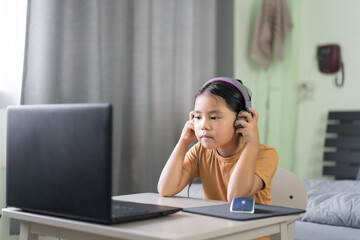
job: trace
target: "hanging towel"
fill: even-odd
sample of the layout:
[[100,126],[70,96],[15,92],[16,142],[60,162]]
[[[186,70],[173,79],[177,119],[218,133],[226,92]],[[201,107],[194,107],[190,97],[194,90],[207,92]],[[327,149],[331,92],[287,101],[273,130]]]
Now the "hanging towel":
[[291,28],[293,24],[286,0],[262,0],[262,4],[259,12],[257,18],[256,26],[253,37],[251,53],[252,58],[257,61],[261,68],[266,69],[270,66],[270,63],[273,56],[276,61],[282,60],[283,56],[283,46],[285,38],[288,32]]

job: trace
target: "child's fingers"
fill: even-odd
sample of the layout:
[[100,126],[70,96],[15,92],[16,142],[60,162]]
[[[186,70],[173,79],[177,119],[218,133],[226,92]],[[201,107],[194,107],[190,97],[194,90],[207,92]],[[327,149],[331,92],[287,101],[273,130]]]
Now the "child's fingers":
[[181,138],[186,140],[190,142],[194,141],[195,139],[196,141],[196,136],[194,130],[194,126],[193,121],[189,120],[190,121],[187,121],[183,129],[182,133]]
[[188,121],[187,125],[187,129],[188,128],[192,130],[194,130],[194,126],[193,121]]
[[248,108],[248,109],[252,114],[252,118],[256,120],[258,120],[259,114],[252,108]]
[[252,121],[252,117],[251,113],[250,113],[247,111],[241,111],[238,115],[237,122],[236,120],[236,125],[240,125],[239,124],[243,125],[242,122],[239,121],[241,121],[250,122]]
[[[242,130],[249,127],[249,122],[245,120],[241,119],[239,121],[238,119],[235,123],[236,131],[238,133],[240,133],[239,130],[243,131]],[[241,127],[238,126],[241,125]]]
[[238,128],[234,131],[238,134],[241,133],[242,135],[243,131],[243,128]]

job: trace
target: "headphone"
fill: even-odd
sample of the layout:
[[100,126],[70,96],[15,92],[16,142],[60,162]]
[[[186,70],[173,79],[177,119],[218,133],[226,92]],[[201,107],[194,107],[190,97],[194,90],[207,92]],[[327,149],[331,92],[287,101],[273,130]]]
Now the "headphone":
[[[245,106],[246,111],[252,113],[247,109],[251,107],[251,96],[248,91],[246,87],[243,84],[241,80],[232,78],[230,77],[219,77],[211,79],[204,84],[202,88],[213,82],[221,81],[224,82],[231,84],[238,89],[244,100]],[[198,165],[200,149],[201,149],[201,144],[200,142],[199,148],[197,152],[196,164],[195,167],[194,172],[190,180],[187,193],[189,199],[189,194],[190,188],[193,182],[193,178],[196,172],[197,167]],[[237,114],[236,119],[236,120],[240,120],[241,119],[246,121],[248,120],[244,117],[239,117]],[[241,124],[234,127],[237,129],[242,128]]]
[[246,110],[251,107],[251,97],[247,89],[243,84],[241,80],[232,78],[230,77],[217,77],[219,78],[214,78],[206,82],[203,86],[204,87],[209,84],[213,82],[219,81],[226,82],[233,85],[234,86],[238,89],[244,99],[245,105]]

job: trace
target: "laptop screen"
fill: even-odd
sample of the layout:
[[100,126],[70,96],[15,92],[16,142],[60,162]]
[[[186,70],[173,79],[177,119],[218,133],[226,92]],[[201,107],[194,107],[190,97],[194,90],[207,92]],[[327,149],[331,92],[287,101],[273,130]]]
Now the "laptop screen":
[[111,213],[111,185],[112,113],[110,104],[67,104],[10,106],[7,111],[7,205],[32,211],[85,220],[109,221]]

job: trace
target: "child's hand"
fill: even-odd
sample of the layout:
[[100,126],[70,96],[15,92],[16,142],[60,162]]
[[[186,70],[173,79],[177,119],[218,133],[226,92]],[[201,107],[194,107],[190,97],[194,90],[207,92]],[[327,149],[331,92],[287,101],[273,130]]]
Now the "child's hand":
[[241,133],[243,136],[246,144],[252,143],[256,144],[260,144],[258,128],[257,122],[258,120],[258,114],[254,109],[250,108],[248,109],[251,113],[244,111],[238,114],[239,117],[244,117],[248,120],[247,121],[243,120],[236,120],[235,122],[235,126],[236,126],[240,124],[244,127],[236,129],[236,133]]
[[185,124],[184,129],[183,127],[182,133],[180,139],[185,141],[189,144],[197,140],[194,129],[194,123],[193,121],[194,117],[194,113],[192,110],[189,114],[189,119]]

